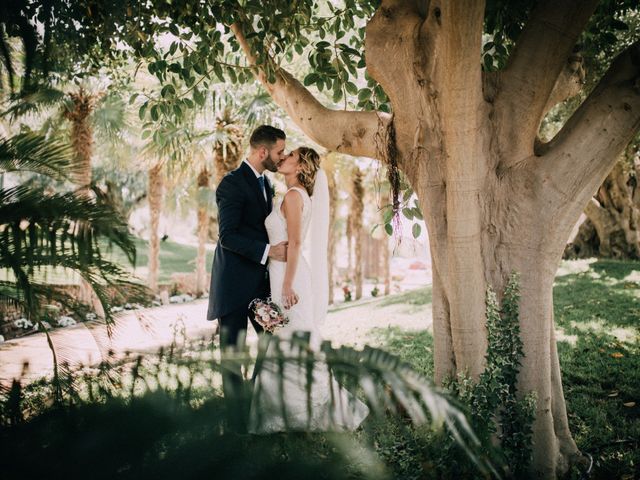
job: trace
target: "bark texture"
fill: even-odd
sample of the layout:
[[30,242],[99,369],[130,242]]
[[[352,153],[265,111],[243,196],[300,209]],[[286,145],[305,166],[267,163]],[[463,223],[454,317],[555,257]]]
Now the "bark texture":
[[351,226],[351,232],[354,242],[354,274],[355,296],[356,300],[362,298],[363,288],[363,224],[364,202],[364,195],[363,176],[361,171],[358,167],[354,167],[352,175],[350,216]]
[[391,285],[390,262],[391,258],[388,237],[387,239],[386,235],[381,239],[382,249],[382,256],[381,260],[382,264],[382,274],[384,287],[383,292],[385,296],[390,295]]
[[196,296],[201,296],[206,292],[207,288],[206,259],[206,245],[209,233],[209,204],[208,200],[210,191],[210,182],[211,172],[203,166],[197,177],[197,195],[198,199],[197,222],[197,231],[198,243],[196,261]]
[[[241,148],[244,136],[242,128],[238,125],[236,120],[232,117],[229,111],[225,111],[222,116],[216,119],[216,130],[225,141],[217,140],[214,146],[214,158],[215,186],[219,185],[225,175],[238,167],[241,161]],[[217,215],[209,215],[209,238],[216,243],[218,239],[218,225]]]
[[[71,122],[71,140],[74,156],[74,173],[73,180],[78,186],[77,195],[87,199],[91,194],[90,187],[92,180],[92,158],[94,141],[93,136],[93,126],[91,122],[91,117],[98,99],[99,95],[92,95],[81,88],[78,91],[70,94],[71,102],[71,109],[66,108],[63,112],[64,117]],[[84,278],[79,278],[79,284],[78,301],[90,306],[99,316],[104,316],[104,310],[100,301],[90,285]]]
[[337,236],[338,233],[335,227],[337,216],[337,210],[338,194],[335,176],[335,172],[333,163],[329,163],[323,162],[323,167],[326,173],[328,182],[329,190],[330,213],[329,226],[328,253],[328,270],[329,292],[329,304],[333,304],[335,300],[334,296],[335,272],[336,274],[335,263]]
[[[281,69],[274,84],[269,84],[259,70],[258,75],[275,100],[310,137],[328,149],[385,159],[385,151],[397,151],[397,162],[417,193],[428,229],[433,266],[433,309],[435,372],[437,381],[457,372],[467,372],[476,378],[483,369],[487,342],[484,298],[487,285],[501,293],[512,270],[521,273],[520,326],[525,355],[519,379],[519,393],[535,392],[537,396],[532,475],[549,479],[562,474],[579,453],[569,431],[554,332],[552,285],[567,239],[585,206],[614,165],[617,158],[640,128],[640,46],[637,42],[619,55],[599,84],[553,140],[545,144],[536,139],[544,113],[572,89],[557,86],[563,71],[575,61],[573,49],[598,1],[594,0],[540,0],[532,12],[505,69],[497,73],[482,73],[480,58],[485,2],[384,0],[367,26],[365,51],[368,73],[380,83],[391,100],[394,116],[364,112],[335,112],[322,107],[300,83]],[[256,62],[241,29],[236,24],[233,28],[251,64]],[[376,146],[375,138],[396,139],[393,146]]]
[[64,117],[71,122],[72,127],[71,134],[71,141],[73,148],[77,173],[74,177],[74,181],[81,187],[80,193],[87,194],[92,177],[93,129],[90,119],[99,96],[90,94],[81,88],[76,92],[69,95],[71,99],[71,109],[65,109],[64,113]]
[[148,194],[150,214],[149,258],[148,259],[148,286],[152,291],[157,292],[158,288],[158,284],[160,260],[160,250],[159,223],[163,200],[164,190],[163,165],[160,163],[151,167],[148,171]]

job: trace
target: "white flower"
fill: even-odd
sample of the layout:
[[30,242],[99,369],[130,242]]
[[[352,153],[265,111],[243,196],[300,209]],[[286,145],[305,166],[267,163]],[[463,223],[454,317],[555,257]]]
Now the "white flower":
[[184,303],[184,297],[183,299],[182,295],[174,295],[176,296],[172,296],[169,298],[169,302],[172,303],[176,304],[179,303]]
[[4,343],[5,341],[5,340],[4,336],[0,335],[0,344]]
[[268,314],[266,308],[262,307],[260,308],[258,308],[256,312],[258,316],[262,317]]
[[42,321],[37,325],[38,329],[46,330],[50,330],[52,327],[50,323],[46,321]]
[[85,318],[86,318],[87,321],[95,320],[97,319],[97,315],[94,313],[87,313]]
[[123,311],[123,308],[118,306],[115,306],[111,308],[111,312],[113,313],[117,313]]
[[33,327],[33,323],[29,320],[25,318],[21,318],[19,319],[14,321],[13,323],[15,327],[19,328],[28,329]]
[[66,316],[62,316],[58,321],[58,326],[65,327],[76,325],[77,322],[73,318]]

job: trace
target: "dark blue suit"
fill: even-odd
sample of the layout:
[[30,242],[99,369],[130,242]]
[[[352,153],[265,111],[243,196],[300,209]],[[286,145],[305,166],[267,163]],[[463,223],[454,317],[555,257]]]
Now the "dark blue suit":
[[247,317],[251,320],[258,331],[262,330],[254,321],[247,305],[255,298],[264,298],[269,296],[269,282],[266,265],[260,263],[269,240],[264,222],[272,207],[271,187],[265,176],[265,185],[268,193],[266,202],[258,180],[250,166],[243,162],[238,168],[225,176],[217,188],[216,199],[218,208],[219,236],[213,262],[207,320],[220,319],[221,330],[225,330],[227,335],[227,344],[235,344],[239,331],[247,329]]

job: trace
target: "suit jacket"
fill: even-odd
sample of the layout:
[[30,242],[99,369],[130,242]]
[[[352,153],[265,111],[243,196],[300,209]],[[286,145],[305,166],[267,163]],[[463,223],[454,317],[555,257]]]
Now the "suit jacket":
[[212,271],[207,320],[213,320],[248,305],[264,283],[268,285],[267,266],[260,263],[269,240],[264,222],[272,207],[271,187],[266,176],[267,198],[266,202],[259,182],[250,166],[243,162],[237,169],[227,174],[220,183],[216,191],[216,200],[218,208],[219,237],[214,256]]

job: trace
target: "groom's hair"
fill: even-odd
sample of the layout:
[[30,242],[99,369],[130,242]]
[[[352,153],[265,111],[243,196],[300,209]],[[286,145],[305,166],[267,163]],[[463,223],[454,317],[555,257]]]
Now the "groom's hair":
[[286,135],[284,131],[269,125],[261,125],[254,130],[250,138],[250,144],[252,148],[257,148],[261,146],[265,146],[271,149],[278,139],[286,140]]

